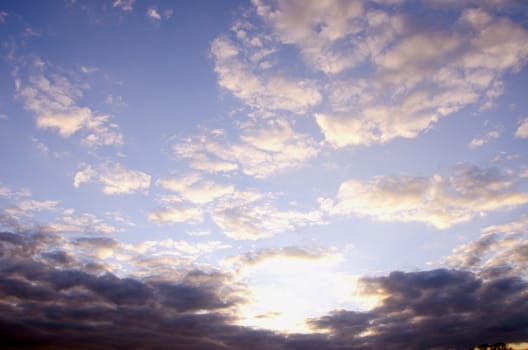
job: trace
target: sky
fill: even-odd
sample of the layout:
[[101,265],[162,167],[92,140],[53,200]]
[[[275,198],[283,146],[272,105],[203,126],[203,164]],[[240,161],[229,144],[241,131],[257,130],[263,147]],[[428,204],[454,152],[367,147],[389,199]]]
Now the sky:
[[34,349],[170,348],[175,349],[467,349],[483,343],[508,343],[517,349],[528,349],[528,3],[520,0],[326,0],[180,1],[144,0],[56,1],[0,0],[0,347]]

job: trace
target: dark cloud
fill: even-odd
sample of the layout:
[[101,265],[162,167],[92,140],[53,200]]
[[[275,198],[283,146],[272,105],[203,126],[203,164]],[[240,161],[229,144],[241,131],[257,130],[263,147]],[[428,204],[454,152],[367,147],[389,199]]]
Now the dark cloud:
[[528,284],[520,277],[508,277],[485,280],[474,272],[455,270],[439,269],[430,271],[416,272],[392,272],[389,276],[363,279],[362,284],[364,292],[368,294],[378,294],[386,296],[380,306],[368,312],[362,313],[347,311],[339,311],[311,322],[315,327],[328,329],[333,335],[333,343],[336,348],[356,348],[348,344],[357,344],[357,348],[414,349],[465,349],[482,343],[506,341],[511,342],[520,342],[528,340]]
[[[362,279],[362,293],[386,296],[379,306],[367,312],[337,311],[310,321],[315,330],[312,334],[282,334],[235,326],[236,308],[244,305],[244,287],[236,284],[228,274],[217,271],[205,271],[190,267],[172,280],[158,276],[148,276],[142,279],[123,277],[80,263],[56,245],[50,250],[49,243],[57,242],[58,237],[39,234],[19,234],[2,232],[0,238],[0,348],[5,349],[270,349],[284,350],[339,349],[465,349],[482,343],[513,342],[526,341],[528,332],[528,287],[526,281],[518,276],[498,274],[491,279],[470,271],[443,269],[419,272],[394,272],[386,276]],[[116,248],[110,239],[75,239],[73,245]]]

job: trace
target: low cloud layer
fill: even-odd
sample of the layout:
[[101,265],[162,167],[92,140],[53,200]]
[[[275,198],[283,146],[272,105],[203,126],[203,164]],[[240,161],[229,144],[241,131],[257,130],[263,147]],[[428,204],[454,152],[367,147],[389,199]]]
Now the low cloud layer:
[[[416,272],[395,272],[379,277],[365,277],[359,281],[362,295],[382,298],[378,306],[366,312],[341,310],[329,311],[329,315],[309,320],[313,333],[284,335],[235,325],[238,307],[243,307],[245,300],[244,286],[232,281],[230,275],[217,270],[203,270],[190,265],[180,268],[178,274],[160,275],[153,270],[142,278],[115,275],[95,260],[79,261],[80,253],[73,255],[60,248],[69,245],[92,252],[117,251],[120,244],[110,238],[80,238],[68,243],[61,237],[45,233],[19,233],[1,232],[0,237],[0,294],[1,298],[0,319],[3,346],[8,349],[21,348],[47,348],[112,349],[117,347],[164,348],[169,344],[176,349],[337,349],[466,348],[485,342],[526,342],[528,305],[528,283],[517,275],[491,276],[465,270],[445,269]],[[318,259],[320,254],[293,247],[283,249],[262,251],[256,255],[241,258],[246,263],[278,256],[291,256],[302,259]],[[155,243],[133,248],[139,253],[155,248]],[[166,242],[173,247],[178,242]]]

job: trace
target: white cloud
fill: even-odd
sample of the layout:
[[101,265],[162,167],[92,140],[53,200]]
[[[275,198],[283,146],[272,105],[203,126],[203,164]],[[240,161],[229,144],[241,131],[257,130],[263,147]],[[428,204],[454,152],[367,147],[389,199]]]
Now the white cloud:
[[84,136],[82,143],[92,147],[106,145],[118,145],[123,143],[123,137],[115,123],[110,122],[110,117],[106,115],[99,115],[88,107],[81,107],[75,101],[82,96],[82,91],[65,77],[56,75],[50,81],[43,73],[30,75],[28,84],[17,88],[19,96],[23,99],[25,108],[33,112],[36,116],[36,123],[39,128],[56,130],[62,137],[69,137],[78,132],[82,132]]
[[120,8],[124,11],[132,11],[135,0],[115,0],[113,3],[113,7],[116,8]]
[[482,275],[492,274],[499,274],[504,277],[509,274],[517,276],[526,274],[528,270],[528,215],[524,215],[509,223],[500,225],[496,225],[484,228],[481,236],[477,239],[464,244],[455,248],[452,253],[445,261],[456,268],[473,269],[479,271]]
[[198,208],[180,208],[173,206],[172,207],[164,208],[153,211],[148,213],[149,220],[161,225],[161,224],[180,223],[185,222],[198,223],[203,221],[203,212]]
[[490,140],[498,138],[501,134],[497,131],[490,131],[487,133],[482,137],[473,139],[468,145],[470,149],[475,149],[482,146],[490,141]]
[[157,184],[165,189],[179,193],[182,199],[189,201],[196,204],[205,204],[224,196],[232,194],[235,190],[233,185],[220,184],[212,182],[213,181],[203,180],[199,175],[189,175],[189,176],[177,178],[161,179],[157,181]]
[[147,16],[150,18],[157,20],[161,20],[161,16],[157,10],[157,9],[154,8],[152,7],[147,10]]
[[446,177],[436,174],[428,178],[407,176],[378,176],[368,181],[350,180],[345,182],[340,186],[336,200],[321,200],[321,206],[331,214],[346,215],[354,214],[367,216],[383,221],[422,222],[440,229],[445,229],[462,222],[468,221],[478,215],[484,215],[491,211],[515,207],[528,203],[528,193],[516,189],[516,178],[512,175],[503,175],[495,168],[485,169],[469,165],[458,165],[452,176]]
[[228,142],[223,132],[219,130],[214,130],[198,136],[186,138],[173,147],[175,155],[180,158],[189,159],[191,168],[211,172],[228,172],[240,169],[244,174],[258,178],[265,178],[291,169],[300,168],[319,153],[318,145],[307,135],[298,133],[293,130],[289,122],[282,119],[265,119],[243,129],[238,143]]
[[218,82],[221,87],[226,89],[249,106],[264,110],[286,110],[301,113],[314,106],[318,105],[323,98],[313,82],[308,80],[288,78],[280,75],[268,76],[261,75],[254,72],[251,64],[244,62],[241,49],[234,43],[226,37],[221,37],[214,40],[211,47],[211,53],[215,60],[215,71],[218,76]]
[[[413,26],[413,20],[403,7],[394,9],[391,2],[381,2],[375,5],[358,1],[279,1],[254,0],[255,11],[265,23],[237,21],[232,28],[237,40],[223,36],[216,39],[211,48],[220,85],[230,91],[247,105],[261,109],[282,109],[297,112],[311,112],[327,96],[330,103],[317,110],[316,120],[327,142],[335,148],[356,145],[368,145],[388,142],[396,138],[413,138],[431,127],[441,119],[471,105],[479,104],[481,109],[491,108],[495,99],[504,92],[502,77],[510,71],[518,71],[528,60],[528,30],[507,18],[492,15],[481,9],[456,8],[458,18],[443,26],[429,27]],[[283,71],[287,70],[292,58],[287,54],[288,60],[281,61],[281,53],[292,48],[298,50],[309,69],[326,73],[327,79],[309,80],[309,85],[315,88],[310,98],[295,91],[287,80],[272,85],[274,77],[261,65]],[[353,80],[348,73],[361,66],[361,74],[354,74]],[[428,2],[418,5],[428,8]]]
[[35,212],[46,211],[55,211],[59,209],[57,206],[59,202],[54,200],[46,200],[42,201],[30,199],[18,202],[12,207],[8,208],[4,210],[9,215],[17,217],[29,217],[33,216]]
[[0,120],[7,120],[8,118],[8,116],[4,114],[0,114]]
[[520,138],[528,138],[528,118],[522,119],[515,133],[515,137]]
[[87,74],[95,72],[97,72],[99,69],[96,67],[81,66],[80,70],[82,71],[80,72]]
[[103,186],[103,193],[108,195],[121,194],[144,193],[148,193],[150,186],[151,176],[141,171],[128,169],[124,166],[118,163],[107,162],[99,166],[97,170],[93,169],[91,165],[82,164],[83,169],[77,172],[74,177],[74,187],[78,188],[81,184],[89,182],[100,182]]
[[271,237],[280,233],[295,231],[308,226],[323,224],[324,222],[322,212],[317,210],[305,211],[287,209],[285,210],[276,208],[271,202],[260,196],[249,193],[239,193],[238,196],[220,201],[211,212],[211,216],[214,222],[223,230],[224,234],[233,239],[242,240],[253,240]]
[[62,233],[101,233],[108,234],[120,231],[117,227],[98,218],[94,215],[85,213],[77,216],[65,215],[54,220],[44,225],[43,229],[45,232]]

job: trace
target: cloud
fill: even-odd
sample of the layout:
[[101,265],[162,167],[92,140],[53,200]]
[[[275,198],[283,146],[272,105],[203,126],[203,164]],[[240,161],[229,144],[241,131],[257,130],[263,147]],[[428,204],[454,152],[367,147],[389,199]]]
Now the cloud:
[[528,118],[522,119],[515,133],[515,137],[520,138],[528,138]]
[[471,272],[456,270],[438,269],[438,270],[414,272],[392,272],[387,276],[362,279],[362,287],[365,294],[376,294],[384,296],[382,304],[369,312],[336,311],[329,315],[312,321],[312,326],[331,332],[330,341],[334,348],[347,348],[358,349],[367,347],[396,349],[401,348],[434,348],[443,349],[472,347],[492,339],[505,340],[509,342],[520,342],[526,339],[524,334],[527,330],[522,321],[526,306],[524,302],[527,283],[518,277],[508,277],[486,280]]
[[214,222],[221,228],[225,235],[233,239],[242,240],[253,240],[271,237],[280,233],[296,231],[308,226],[324,224],[323,213],[317,210],[312,210],[308,211],[302,210],[281,209],[277,208],[268,200],[264,197],[255,195],[251,193],[245,193],[241,192],[230,198],[221,200],[215,206],[210,214]]
[[9,15],[8,13],[4,11],[0,11],[0,22],[1,24],[5,24],[6,22],[6,17],[10,16]]
[[54,211],[58,210],[58,206],[59,202],[54,200],[46,200],[42,201],[30,199],[15,203],[15,206],[8,208],[4,210],[7,214],[18,217],[24,216],[25,217],[29,217],[33,216],[35,212],[46,211]]
[[50,233],[100,233],[109,234],[118,232],[124,230],[114,225],[109,223],[99,218],[92,214],[85,213],[77,215],[70,215],[68,214],[57,217],[46,224],[42,226],[42,231]]
[[490,131],[487,133],[482,137],[473,139],[468,145],[470,149],[475,149],[484,145],[490,141],[490,140],[498,138],[501,134],[497,131]]
[[[322,97],[314,83],[308,80],[300,79],[294,79],[279,75],[267,76],[254,72],[251,64],[246,62],[240,47],[227,37],[219,37],[212,42],[211,53],[215,61],[215,71],[218,77],[218,82],[221,87],[229,91],[247,105],[254,108],[265,110],[284,110],[301,113],[321,102]],[[253,53],[253,57],[268,53],[262,51],[258,42],[253,42],[252,50],[260,50],[261,54]]]
[[94,170],[91,165],[85,164],[80,164],[83,168],[76,173],[74,177],[74,187],[78,188],[81,184],[91,182],[100,182],[103,186],[102,192],[107,195],[124,194],[147,193],[150,187],[151,176],[141,171],[128,169],[120,163],[107,162],[100,165],[97,170]]
[[[416,13],[428,13],[436,8],[434,4],[424,2],[415,7],[395,6],[393,1],[372,3],[358,1],[334,2],[262,1],[253,1],[254,13],[234,22],[230,34],[217,37],[211,45],[219,85],[229,91],[247,106],[263,111],[283,110],[299,114],[312,113],[328,144],[334,148],[385,143],[397,138],[414,138],[430,128],[441,119],[454,114],[469,106],[479,105],[481,110],[491,108],[495,99],[504,92],[503,76],[509,72],[518,72],[528,59],[528,31],[520,24],[509,19],[486,12],[485,7],[465,6],[453,7],[453,16],[441,20],[437,26],[426,26],[417,19]],[[285,78],[286,74],[274,75],[269,71],[291,71],[290,67],[297,57],[291,54],[292,49],[299,53],[305,65],[304,79]]]
[[447,263],[456,268],[469,269],[475,271],[479,271],[482,275],[495,277],[500,276],[524,276],[528,270],[528,215],[524,215],[507,224],[490,226],[483,229],[481,236],[477,239],[456,247],[450,256],[446,259]]
[[226,264],[231,265],[235,264],[244,267],[258,265],[270,260],[298,260],[315,261],[329,259],[335,259],[339,260],[341,257],[339,253],[331,249],[324,249],[306,248],[294,246],[288,246],[280,248],[264,248],[241,255],[228,258],[223,262]]
[[218,184],[211,181],[203,180],[198,174],[179,178],[161,179],[157,181],[157,184],[165,189],[179,193],[184,200],[197,204],[205,204],[227,195],[232,194],[235,190],[233,185]]
[[99,69],[96,67],[81,66],[80,68],[81,72],[87,74],[95,72],[97,72]]
[[[443,269],[414,272],[393,272],[387,275],[360,279],[361,294],[382,297],[379,305],[368,311],[336,310],[325,316],[310,319],[313,333],[284,335],[279,332],[260,331],[236,324],[239,308],[246,306],[247,289],[228,274],[215,270],[201,270],[191,266],[180,265],[176,258],[169,262],[179,268],[169,275],[156,275],[156,270],[164,270],[163,265],[140,278],[129,277],[92,269],[101,263],[93,259],[117,257],[121,246],[117,241],[106,238],[78,238],[68,242],[58,236],[40,233],[26,234],[0,232],[0,294],[5,302],[0,313],[0,325],[5,331],[3,340],[8,349],[22,346],[43,347],[50,345],[61,348],[110,348],[116,346],[154,348],[172,344],[177,349],[297,349],[434,348],[440,349],[465,348],[492,341],[523,342],[527,329],[525,324],[527,283],[516,276],[484,278],[473,272]],[[183,247],[178,241],[167,240],[160,242],[145,242],[134,247],[138,252]],[[287,249],[281,253],[296,256],[298,252]],[[76,255],[63,249],[80,249]]]
[[182,208],[171,206],[172,207],[162,208],[148,213],[148,219],[158,224],[177,223],[185,222],[198,223],[203,221],[203,212],[198,208]]
[[161,16],[158,11],[154,8],[149,8],[147,11],[147,16],[150,18],[157,20],[161,20]]
[[120,8],[124,11],[131,11],[133,10],[133,6],[135,2],[135,0],[115,0],[112,6],[115,8]]
[[173,146],[173,150],[176,157],[190,160],[190,168],[214,173],[235,171],[240,169],[244,174],[258,178],[266,178],[285,171],[302,167],[319,153],[319,147],[309,135],[299,133],[293,130],[291,123],[284,119],[277,118],[260,121],[243,128],[238,142],[229,142],[223,130],[206,131],[202,135],[185,138]]
[[528,194],[516,189],[516,176],[503,174],[496,168],[483,169],[476,166],[465,164],[459,164],[454,169],[452,176],[446,177],[436,174],[428,178],[399,175],[389,176],[379,176],[367,181],[349,180],[341,184],[335,201],[331,200],[321,200],[322,207],[332,214],[345,215],[360,215],[372,217],[383,221],[422,222],[440,229],[445,229],[459,223],[471,220],[475,215],[483,215],[491,211],[515,207],[528,203]]
[[52,74],[50,79],[40,72],[29,76],[27,84],[20,85],[17,89],[18,95],[24,102],[24,108],[36,114],[36,123],[38,128],[55,130],[63,137],[69,137],[77,133],[83,133],[82,143],[87,146],[92,147],[107,145],[118,145],[123,144],[123,137],[119,130],[117,124],[113,123],[108,115],[101,115],[95,112],[91,108],[79,106],[76,100],[82,97],[82,90],[70,82],[66,77],[56,74]]

